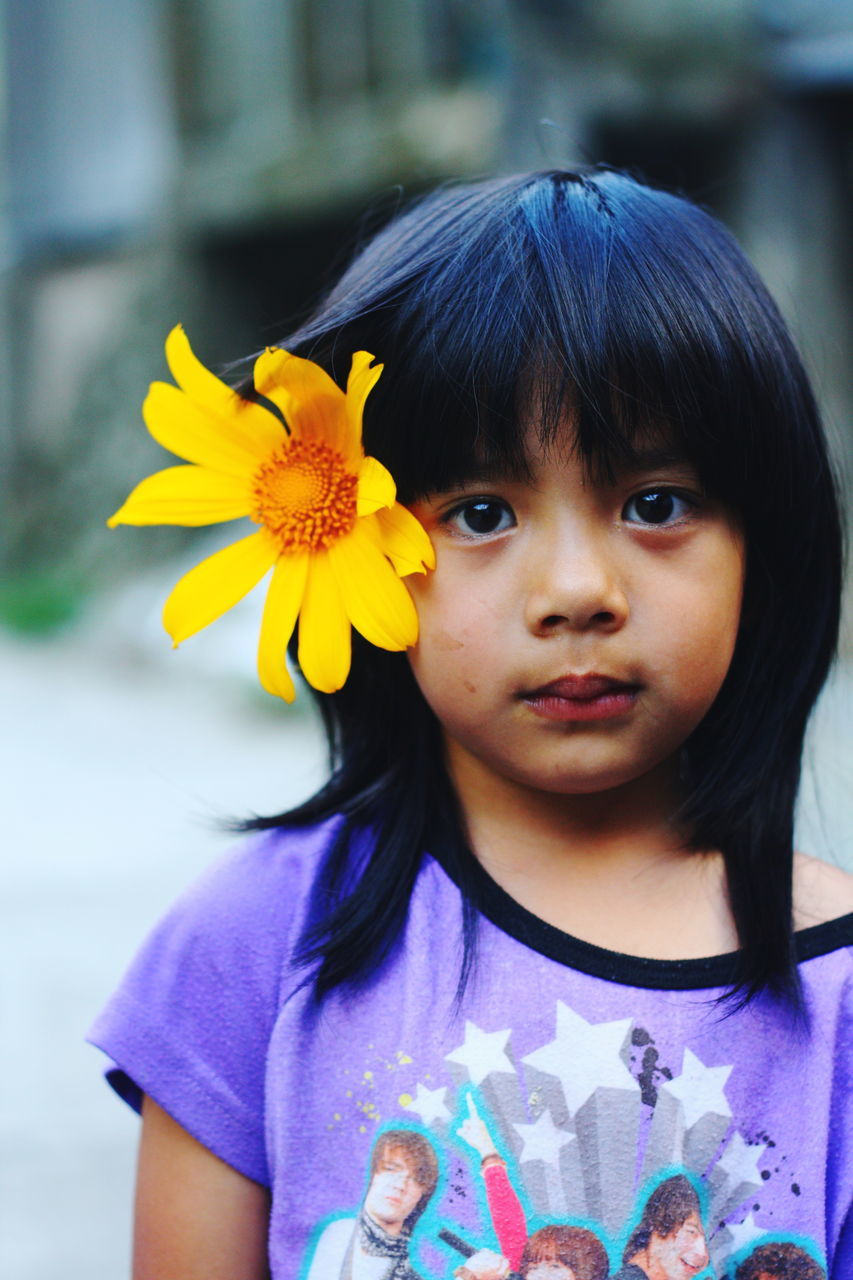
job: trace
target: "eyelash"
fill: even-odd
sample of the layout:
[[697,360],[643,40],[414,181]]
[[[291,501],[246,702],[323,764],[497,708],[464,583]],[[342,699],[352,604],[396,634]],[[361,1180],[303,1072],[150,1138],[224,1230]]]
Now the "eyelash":
[[[647,529],[666,528],[681,524],[697,508],[699,501],[696,495],[689,494],[669,486],[662,485],[647,488],[631,496],[622,507],[621,517],[625,522]],[[453,527],[459,536],[473,540],[496,536],[515,526],[517,520],[511,506],[503,499],[485,496],[475,496],[457,504],[441,516],[441,523]],[[632,504],[651,498],[665,498],[682,505],[679,512],[660,521],[635,519],[630,519],[627,514]],[[505,516],[510,517],[509,522],[493,529],[479,530],[463,527],[461,523],[466,514],[479,507],[483,513],[490,508],[499,508]]]

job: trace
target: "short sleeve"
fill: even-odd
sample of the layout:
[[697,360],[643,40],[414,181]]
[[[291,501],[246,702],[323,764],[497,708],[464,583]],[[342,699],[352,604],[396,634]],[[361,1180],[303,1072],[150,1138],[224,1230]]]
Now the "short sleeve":
[[88,1039],[112,1059],[106,1075],[117,1092],[138,1111],[146,1093],[203,1145],[249,1178],[268,1186],[264,1115],[267,1048],[283,996],[300,981],[290,966],[290,956],[301,931],[307,888],[330,834],[327,825],[307,831],[276,832],[246,840],[242,847],[219,862],[177,902],[147,939],[119,987],[90,1030]]

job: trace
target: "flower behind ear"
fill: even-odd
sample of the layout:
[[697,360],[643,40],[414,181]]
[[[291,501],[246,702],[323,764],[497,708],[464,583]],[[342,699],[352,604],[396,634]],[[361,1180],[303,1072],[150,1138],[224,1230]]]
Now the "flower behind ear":
[[395,481],[379,460],[365,455],[361,444],[363,407],[383,368],[367,352],[354,353],[345,393],[316,363],[270,347],[255,361],[254,388],[281,411],[285,426],[271,409],[242,397],[203,366],[194,355],[180,325],[166,339],[167,362],[178,386],[154,382],[142,410],[151,436],[189,465],[172,466],[143,480],[108,522],[109,526],[158,524],[205,525],[247,516],[259,529],[206,559],[180,579],[166,601],[162,621],[176,646],[233,607],[272,569],[261,626],[257,665],[261,682],[267,691],[292,702],[296,692],[285,659],[287,644],[299,619],[298,659],[304,677],[316,689],[330,693],[342,687],[350,670],[352,625],[373,645],[399,651],[417,642],[418,624],[415,608],[401,578],[434,567],[434,552],[422,525],[396,499]]

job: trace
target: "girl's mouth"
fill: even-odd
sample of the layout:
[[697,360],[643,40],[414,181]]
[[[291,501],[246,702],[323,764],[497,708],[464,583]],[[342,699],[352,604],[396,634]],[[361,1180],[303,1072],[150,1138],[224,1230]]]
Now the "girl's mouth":
[[633,707],[641,686],[594,673],[587,675],[568,675],[519,696],[538,715],[546,719],[567,722],[582,722],[612,719],[628,714]]

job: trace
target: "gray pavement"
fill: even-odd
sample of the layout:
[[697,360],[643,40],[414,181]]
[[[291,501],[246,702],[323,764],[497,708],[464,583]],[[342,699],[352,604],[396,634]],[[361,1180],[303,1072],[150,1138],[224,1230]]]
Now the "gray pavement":
[[[101,1083],[99,1055],[82,1041],[85,1028],[119,977],[144,933],[171,900],[231,839],[216,828],[219,819],[281,809],[312,790],[323,773],[318,727],[305,711],[287,709],[256,693],[246,657],[253,649],[255,619],[224,621],[172,655],[153,619],[153,600],[163,594],[144,585],[67,637],[40,643],[0,636],[0,690],[6,727],[0,751],[7,849],[3,862],[4,1028],[11,1030],[11,1069],[0,1092],[0,1134],[3,1168],[0,1275],[16,1280],[120,1280],[128,1274],[131,1196],[137,1120]],[[852,736],[853,672],[841,669],[821,709],[809,753],[800,836],[801,848],[853,866]]]

